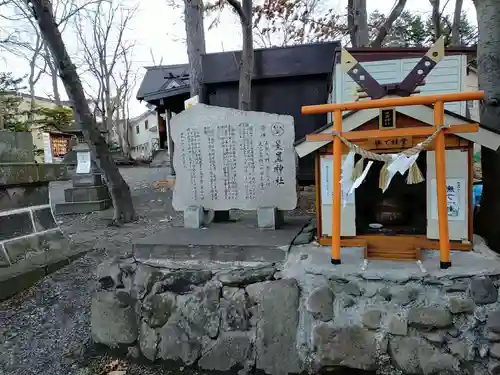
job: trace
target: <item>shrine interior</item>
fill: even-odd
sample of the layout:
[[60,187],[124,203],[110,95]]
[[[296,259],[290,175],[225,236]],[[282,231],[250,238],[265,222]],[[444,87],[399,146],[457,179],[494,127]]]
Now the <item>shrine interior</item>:
[[[361,235],[375,234],[396,235],[404,234],[411,235],[425,235],[427,223],[426,216],[426,182],[410,185],[406,183],[406,176],[398,173],[394,176],[387,190],[383,193],[379,186],[379,177],[383,162],[375,161],[364,181],[355,191],[356,209],[356,234]],[[426,152],[421,152],[416,163],[425,179],[426,173]],[[365,160],[365,166],[369,162]]]

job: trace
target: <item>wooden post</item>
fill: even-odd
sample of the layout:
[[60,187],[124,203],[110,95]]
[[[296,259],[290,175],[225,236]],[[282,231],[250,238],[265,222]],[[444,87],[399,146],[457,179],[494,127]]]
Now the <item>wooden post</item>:
[[[436,181],[437,197],[437,203],[439,230],[440,254],[440,265],[441,269],[445,269],[451,266],[450,250],[447,201],[446,167],[445,134],[440,131],[435,140]],[[444,101],[437,101],[434,106],[434,116],[435,126],[438,127],[444,124]]]
[[[334,136],[333,153],[333,175],[332,224],[332,250],[331,263],[337,265],[341,263],[340,256],[341,220],[341,210],[342,204],[341,200],[342,194],[340,181],[341,177],[342,149],[342,144],[340,138]],[[342,110],[336,110],[334,113],[334,130],[340,133],[342,132]]]
[[173,163],[173,159],[174,145],[173,140],[171,134],[171,124],[172,112],[169,108],[166,111],[166,119],[165,117],[166,123],[167,143],[167,147],[169,160],[171,171],[171,175],[174,176],[176,175]]

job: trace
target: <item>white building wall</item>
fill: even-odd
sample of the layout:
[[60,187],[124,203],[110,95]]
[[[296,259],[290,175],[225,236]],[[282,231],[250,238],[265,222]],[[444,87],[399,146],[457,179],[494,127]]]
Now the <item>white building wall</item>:
[[156,111],[148,111],[148,112],[130,121],[130,128],[129,132],[131,151],[131,157],[136,160],[150,160],[155,149],[158,149],[159,140],[158,125],[158,120]]

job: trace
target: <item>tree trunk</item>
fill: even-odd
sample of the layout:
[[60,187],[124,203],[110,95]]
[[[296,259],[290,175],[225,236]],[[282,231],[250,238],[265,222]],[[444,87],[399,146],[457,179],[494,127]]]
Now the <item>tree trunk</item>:
[[203,87],[202,54],[205,54],[205,40],[203,16],[203,0],[184,0],[184,11],[185,21],[187,50],[189,65],[189,76],[191,96],[199,96],[200,100],[203,100],[202,91]]
[[50,0],[26,0],[27,4],[31,6],[42,34],[51,51],[69,98],[72,102],[76,120],[81,124],[84,136],[96,158],[96,162],[103,173],[113,201],[114,209],[114,223],[120,223],[135,221],[136,216],[129,187],[121,175],[110,154],[106,143],[95,123],[87,102],[82,84],[75,68],[68,54],[60,33],[55,22]]
[[35,109],[36,105],[35,96],[35,83],[34,83],[32,78],[32,74],[34,74],[34,66],[33,64],[30,68],[30,76],[28,80],[29,89],[30,95],[30,109],[28,113],[28,121],[30,125],[30,127],[33,126],[34,114]]
[[441,24],[440,5],[440,1],[438,0],[429,0],[430,3],[432,7],[432,16],[431,16],[434,33],[435,34],[434,36],[436,41],[440,38],[441,34]]
[[247,111],[251,109],[251,84],[254,66],[253,30],[252,15],[252,0],[242,0],[242,4],[237,0],[227,0],[228,2],[239,16],[242,27],[242,51],[240,63],[239,91],[238,98],[238,109]]
[[366,4],[366,0],[348,0],[348,26],[351,43],[352,47],[364,47],[369,45],[369,37],[368,20]]
[[451,42],[452,46],[458,46],[461,44],[460,29],[461,16],[463,3],[463,0],[456,0],[454,13],[454,17],[452,26],[451,31]]
[[[485,91],[486,99],[481,103],[480,118],[480,123],[497,128],[500,132],[500,126],[498,122],[500,114],[500,2],[496,0],[474,0],[477,13],[479,35],[478,54],[477,58],[478,64],[479,89]],[[481,155],[482,159],[483,193],[478,218],[478,233],[484,236],[490,247],[496,251],[500,252],[500,207],[500,153],[482,147]]]

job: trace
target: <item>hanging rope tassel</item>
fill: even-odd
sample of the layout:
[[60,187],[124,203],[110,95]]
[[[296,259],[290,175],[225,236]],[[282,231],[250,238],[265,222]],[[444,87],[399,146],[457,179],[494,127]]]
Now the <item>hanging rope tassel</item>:
[[388,168],[388,164],[386,161],[382,167],[380,171],[379,178],[379,188],[383,191],[387,183],[389,173],[387,169]]
[[416,162],[414,162],[410,167],[406,181],[407,184],[416,184],[420,183],[424,181],[424,178]]
[[352,175],[352,180],[354,181],[362,175],[364,167],[364,164],[365,158],[363,157],[355,164]]

